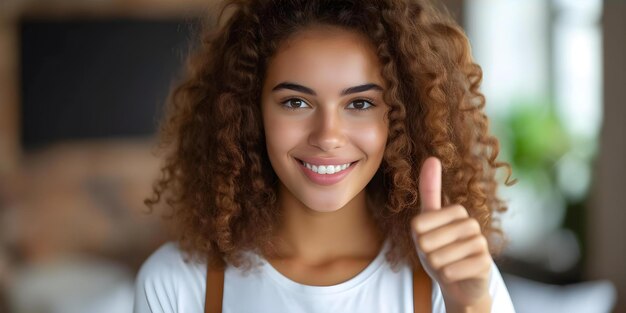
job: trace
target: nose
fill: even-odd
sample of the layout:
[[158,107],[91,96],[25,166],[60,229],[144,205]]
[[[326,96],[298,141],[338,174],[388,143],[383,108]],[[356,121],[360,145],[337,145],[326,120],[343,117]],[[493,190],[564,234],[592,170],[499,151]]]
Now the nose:
[[333,109],[319,109],[313,117],[311,130],[308,141],[310,145],[315,146],[324,151],[328,151],[342,147],[346,144],[347,138],[343,128],[344,124],[340,113]]

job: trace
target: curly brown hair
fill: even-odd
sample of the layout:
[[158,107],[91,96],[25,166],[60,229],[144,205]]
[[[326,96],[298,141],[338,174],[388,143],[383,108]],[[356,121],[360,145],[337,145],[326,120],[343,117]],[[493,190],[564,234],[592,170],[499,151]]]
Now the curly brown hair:
[[152,196],[144,201],[152,209],[163,197],[172,210],[172,217],[178,229],[180,248],[190,255],[222,265],[224,261],[237,266],[251,266],[241,253],[248,249],[270,255],[275,248],[272,238],[280,212],[276,204],[278,181],[267,156],[260,105],[260,96],[267,63],[282,42],[297,31],[316,24],[337,26],[362,33],[373,43],[382,65],[382,76],[386,83],[383,99],[389,106],[389,132],[382,165],[366,188],[373,215],[383,233],[390,239],[391,248],[386,257],[394,266],[401,259],[409,260],[414,265],[419,263],[410,234],[410,219],[420,212],[418,186],[419,167],[428,156],[437,156],[442,162],[443,204],[461,203],[479,221],[493,253],[499,252],[503,236],[493,213],[506,211],[507,205],[497,197],[496,169],[504,166],[508,173],[505,184],[512,185],[510,164],[496,160],[499,150],[498,140],[488,133],[488,119],[484,113],[485,98],[479,90],[483,71],[472,59],[468,40],[463,31],[446,11],[420,0],[233,0],[224,4],[214,24],[204,23],[199,42],[189,55],[183,81],[173,89],[160,130],[160,146],[166,154],[161,176],[154,184]]

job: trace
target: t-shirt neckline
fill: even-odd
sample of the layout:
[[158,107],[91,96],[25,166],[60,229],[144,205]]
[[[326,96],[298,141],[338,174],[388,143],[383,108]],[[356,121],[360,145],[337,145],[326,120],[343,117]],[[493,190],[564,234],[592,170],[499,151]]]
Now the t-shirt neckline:
[[380,269],[385,260],[385,255],[389,247],[389,239],[386,238],[377,256],[360,272],[355,276],[344,282],[335,285],[327,286],[317,286],[307,285],[296,282],[285,276],[277,270],[261,255],[257,255],[262,264],[261,267],[263,272],[266,273],[273,280],[281,286],[287,289],[298,293],[309,294],[332,294],[346,291],[363,283],[376,272]]

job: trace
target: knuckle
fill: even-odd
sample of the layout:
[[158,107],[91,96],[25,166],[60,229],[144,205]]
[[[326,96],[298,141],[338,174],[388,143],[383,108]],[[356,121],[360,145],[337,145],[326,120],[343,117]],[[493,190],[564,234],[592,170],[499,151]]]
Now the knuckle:
[[480,272],[484,274],[488,274],[491,270],[491,263],[489,259],[488,258],[484,258],[487,260],[481,265],[483,266],[479,267],[481,270]]
[[472,233],[480,233],[481,231],[480,225],[478,221],[474,218],[469,218],[466,220],[466,224]]
[[414,230],[419,234],[424,233],[426,228],[426,222],[423,220],[425,219],[416,218],[413,223]]
[[465,207],[460,204],[454,204],[452,207],[452,208],[456,214],[457,213],[459,216],[466,217],[468,216],[468,213]]
[[492,261],[491,257],[489,253],[484,253],[481,259],[484,265],[488,268],[490,268]]
[[487,239],[484,236],[480,235],[478,235],[476,240],[479,247],[484,250],[488,250],[489,247]]
[[454,273],[451,267],[449,266],[447,267],[445,267],[440,270],[440,277],[444,282],[448,282],[452,281],[453,275]]
[[430,251],[427,251],[428,245],[428,240],[423,237],[418,237],[417,240],[417,244],[419,249],[424,252],[426,253]]
[[431,253],[426,256],[429,263],[432,268],[436,271],[438,271],[440,268],[440,258],[433,253]]
[[410,225],[411,229],[415,231],[418,231],[418,226],[419,220],[418,216],[411,218]]

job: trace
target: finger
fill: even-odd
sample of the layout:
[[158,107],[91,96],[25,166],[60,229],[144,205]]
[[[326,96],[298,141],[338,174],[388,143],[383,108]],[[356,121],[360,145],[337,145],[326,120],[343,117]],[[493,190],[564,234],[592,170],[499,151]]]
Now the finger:
[[468,218],[464,219],[458,220],[433,230],[418,237],[418,242],[419,248],[426,253],[429,253],[457,241],[481,234],[479,222],[472,218]]
[[462,205],[456,204],[442,209],[438,211],[427,212],[429,214],[419,214],[413,218],[412,223],[414,230],[419,234],[423,234],[459,219],[464,219],[469,216],[467,211]]
[[484,236],[480,235],[478,235],[450,244],[432,252],[426,257],[430,265],[433,269],[438,270],[448,265],[469,257],[473,255],[488,252],[488,245]]
[[482,253],[445,266],[440,272],[441,278],[445,280],[447,283],[451,283],[472,278],[479,278],[487,274],[490,270],[492,261],[491,256],[487,253]]
[[441,208],[441,196],[442,192],[441,187],[441,181],[442,173],[441,162],[435,157],[429,157],[424,162],[421,169],[419,177],[419,191],[421,202],[421,208],[422,212],[426,211],[437,210]]

